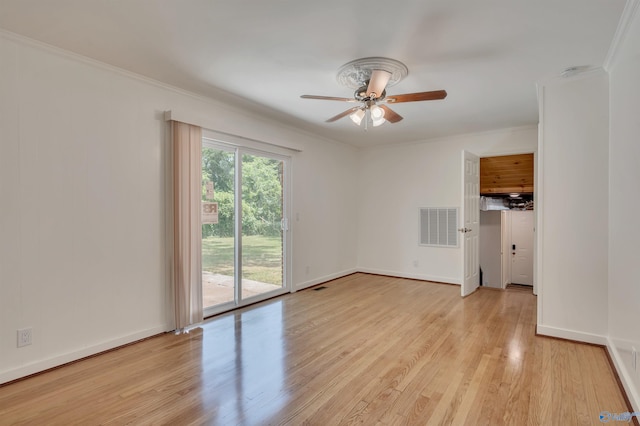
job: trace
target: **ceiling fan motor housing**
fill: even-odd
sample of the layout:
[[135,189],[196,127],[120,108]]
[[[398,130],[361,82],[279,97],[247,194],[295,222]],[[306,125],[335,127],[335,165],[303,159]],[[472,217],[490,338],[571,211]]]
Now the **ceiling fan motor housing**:
[[[387,72],[391,75],[386,86],[389,87],[398,83],[408,75],[408,68],[402,63],[396,60],[382,57],[369,57],[354,60],[342,66],[337,73],[337,79],[338,83],[344,86],[356,89],[356,98],[358,98],[358,94],[361,90],[361,86],[365,86],[365,92],[373,70],[382,70]],[[382,98],[382,95],[377,98]]]
[[354,98],[359,101],[364,102],[372,100],[376,100],[380,101],[384,99],[386,96],[386,90],[385,90],[378,96],[377,94],[374,99],[372,97],[367,95],[368,84],[368,80],[367,80],[365,85],[362,86],[357,89],[354,93]]

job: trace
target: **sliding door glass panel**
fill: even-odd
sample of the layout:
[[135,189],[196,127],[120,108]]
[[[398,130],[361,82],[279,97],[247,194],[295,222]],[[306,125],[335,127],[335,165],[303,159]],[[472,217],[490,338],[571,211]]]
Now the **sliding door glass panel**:
[[283,276],[283,232],[282,228],[283,210],[283,179],[284,163],[280,160],[257,155],[243,154],[241,167],[242,173],[242,270],[241,279],[242,299],[248,298],[283,288],[284,283]]
[[203,307],[206,308],[235,301],[235,208],[235,151],[203,146],[202,151],[202,265]]

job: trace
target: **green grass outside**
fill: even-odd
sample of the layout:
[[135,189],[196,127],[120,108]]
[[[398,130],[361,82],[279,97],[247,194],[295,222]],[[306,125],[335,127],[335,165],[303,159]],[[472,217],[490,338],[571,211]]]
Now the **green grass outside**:
[[[282,242],[280,237],[252,236],[243,236],[243,278],[270,284],[282,285]],[[207,237],[202,240],[202,270],[210,272],[230,276],[234,276],[234,237]]]

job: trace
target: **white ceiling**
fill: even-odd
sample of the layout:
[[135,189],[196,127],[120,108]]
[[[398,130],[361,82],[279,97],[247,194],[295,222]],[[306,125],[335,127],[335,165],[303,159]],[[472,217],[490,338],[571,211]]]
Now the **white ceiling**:
[[[559,75],[566,67],[586,65],[597,67],[603,65],[626,0],[398,0],[393,2],[378,0],[59,0],[0,0],[0,27],[8,30],[175,86],[248,108],[296,127],[359,147],[428,139],[458,134],[537,124],[536,81]],[[330,124],[323,121],[353,106],[349,103],[299,99],[302,94],[351,97],[354,91],[335,82],[338,68],[352,59],[378,55],[399,60],[409,67],[408,77],[390,89],[388,95],[444,89],[449,93],[446,100],[397,104],[392,108],[406,119],[396,124],[388,123],[366,132],[346,118]]]

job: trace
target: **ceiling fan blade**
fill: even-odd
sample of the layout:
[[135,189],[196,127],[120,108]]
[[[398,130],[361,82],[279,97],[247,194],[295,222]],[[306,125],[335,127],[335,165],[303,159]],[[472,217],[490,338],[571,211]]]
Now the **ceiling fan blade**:
[[375,98],[379,98],[382,94],[386,87],[391,75],[388,71],[373,69],[371,75],[367,89],[366,95],[370,96],[375,92]]
[[361,108],[359,107],[353,107],[337,115],[326,120],[327,123],[333,122],[338,120],[344,117],[349,115],[359,109]]
[[400,121],[404,118],[398,114],[385,105],[383,104],[378,106],[385,111],[384,118],[391,123],[395,123]]
[[421,92],[388,96],[387,95],[386,102],[391,103],[412,102],[417,101],[421,101],[438,100],[446,98],[447,94],[446,90],[438,90],[434,91],[426,92]]
[[353,98],[332,97],[327,96],[307,95],[301,95],[301,98],[306,99],[330,100],[338,101],[351,102],[358,102]]

